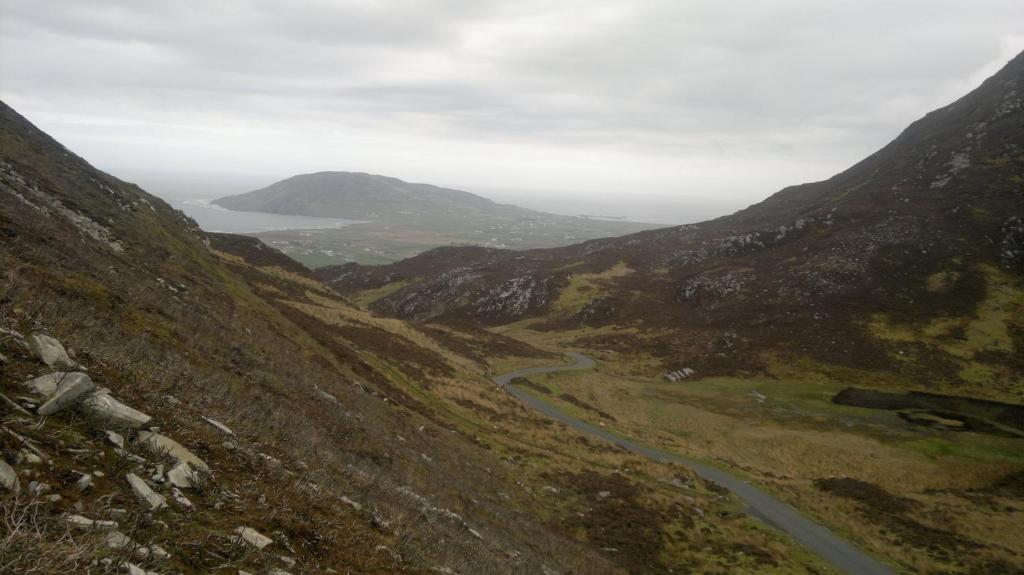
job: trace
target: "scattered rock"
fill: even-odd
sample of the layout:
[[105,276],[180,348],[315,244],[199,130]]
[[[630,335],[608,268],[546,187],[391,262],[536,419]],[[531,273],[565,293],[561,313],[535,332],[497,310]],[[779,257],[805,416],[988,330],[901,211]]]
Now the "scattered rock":
[[234,432],[224,424],[214,419],[203,416],[201,416],[202,419],[216,428],[222,432],[228,435],[234,435]]
[[173,487],[171,493],[172,498],[178,506],[186,510],[191,509],[194,507],[193,503],[186,497],[182,493],[177,487]]
[[125,440],[123,436],[115,431],[107,430],[106,434],[108,441],[115,446],[122,449],[125,447]]
[[179,488],[186,489],[192,488],[194,484],[195,473],[186,462],[181,462],[169,470],[166,474],[167,480],[173,485]]
[[112,549],[129,549],[135,546],[135,544],[130,537],[117,530],[112,530],[106,536],[104,540],[108,547]]
[[20,482],[14,469],[7,463],[0,458],[0,485],[7,490],[16,493],[20,492]]
[[26,383],[25,386],[32,394],[46,398],[52,397],[56,392],[59,385],[65,378],[74,372],[57,371],[40,376]]
[[33,465],[37,465],[43,463],[43,459],[38,455],[27,449],[21,449],[18,454],[16,463],[21,463]]
[[51,415],[74,405],[86,394],[92,391],[95,387],[90,377],[84,373],[76,372],[67,375],[59,384],[54,395],[46,402],[38,408],[37,413],[41,415]]
[[116,529],[118,526],[117,522],[105,520],[93,520],[80,515],[71,515],[64,518],[65,523],[76,528],[88,530],[107,530]]
[[94,486],[92,474],[83,474],[76,483],[76,486],[79,491],[84,492],[88,491]]
[[82,403],[82,409],[89,415],[109,422],[116,426],[135,429],[143,426],[151,420],[151,416],[134,409],[120,402],[107,393],[95,393],[86,398]]
[[8,359],[4,354],[0,353],[0,364],[4,364],[8,363],[9,360]]
[[141,478],[131,473],[125,476],[132,491],[136,496],[150,506],[151,510],[159,510],[159,507],[167,507],[167,499],[162,495],[150,488]]
[[350,506],[358,511],[362,509],[362,505],[352,500],[346,496],[342,496],[340,500],[344,503]]
[[147,461],[145,459],[137,455],[131,453],[124,449],[120,448],[115,448],[115,452],[118,456],[138,464],[143,464]]
[[51,494],[46,497],[45,500],[51,503],[55,503],[58,502],[62,500],[62,496],[59,494]]
[[39,496],[45,494],[51,490],[51,486],[45,482],[35,481],[31,481],[29,484],[29,493],[35,496]]
[[235,531],[236,535],[244,542],[260,550],[273,543],[272,539],[261,534],[254,529],[242,526],[244,527],[238,527]]
[[295,567],[296,563],[296,560],[288,556],[280,555],[279,554],[278,559],[288,567],[291,568]]
[[165,550],[158,545],[154,544],[148,547],[149,555],[152,559],[159,561],[163,561],[170,558],[170,553]]
[[48,366],[58,369],[62,369],[69,370],[79,368],[78,364],[71,359],[60,342],[52,337],[40,334],[34,334],[27,338],[28,350],[38,359]]
[[166,499],[162,496],[156,493],[147,485],[143,479],[133,473],[127,473],[126,478],[133,492],[139,499],[148,504],[151,510],[156,510],[166,506]]
[[599,491],[597,495],[600,499],[604,499],[610,496],[612,492],[608,491]]
[[138,438],[139,442],[155,452],[165,452],[170,456],[179,462],[183,462],[188,463],[191,467],[205,471],[209,470],[208,465],[201,459],[192,453],[182,445],[170,438],[155,432],[140,432]]

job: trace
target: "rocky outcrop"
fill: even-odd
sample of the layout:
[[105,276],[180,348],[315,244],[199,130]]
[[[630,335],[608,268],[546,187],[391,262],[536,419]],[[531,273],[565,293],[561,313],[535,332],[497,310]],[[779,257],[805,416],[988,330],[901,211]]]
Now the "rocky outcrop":
[[96,388],[90,377],[83,373],[77,372],[69,374],[62,379],[52,397],[45,403],[38,408],[37,413],[41,415],[51,415],[75,405],[87,394]]
[[26,341],[29,351],[37,358],[48,366],[56,369],[69,370],[75,369],[79,367],[77,363],[72,360],[63,346],[59,341],[52,337],[40,334],[35,334],[28,337]]

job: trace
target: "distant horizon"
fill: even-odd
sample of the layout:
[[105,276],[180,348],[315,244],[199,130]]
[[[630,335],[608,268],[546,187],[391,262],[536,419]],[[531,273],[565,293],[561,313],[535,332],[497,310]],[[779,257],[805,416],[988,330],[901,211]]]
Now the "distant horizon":
[[470,190],[494,190],[503,201],[564,213],[620,213],[632,219],[685,223],[736,211],[790,185],[826,179],[884,146],[911,122],[967,93],[1024,48],[1024,2],[990,0],[977,10],[956,2],[908,3],[752,3],[741,8],[712,2],[573,0],[558,4],[493,2],[423,4],[346,2],[306,4],[226,3],[209,10],[182,10],[175,5],[102,0],[88,3],[56,0],[45,5],[20,0],[5,6],[0,25],[0,98],[92,163],[119,173],[157,171],[260,175],[308,173],[329,165]]
[[[484,185],[418,181],[391,174],[378,174],[364,170],[325,169],[280,176],[269,176],[221,173],[177,173],[97,166],[115,177],[139,185],[148,192],[165,200],[202,199],[210,200],[225,196],[246,193],[294,176],[322,172],[359,172],[397,178],[410,183],[420,183],[469,192],[496,202],[561,215],[600,218],[621,218],[627,221],[673,226],[695,223],[730,214],[749,205],[738,206],[725,202],[718,203],[700,202],[684,197],[676,199],[658,196],[631,195],[628,199],[620,199],[616,196],[594,198],[574,191],[495,187]],[[779,190],[766,192],[764,199]]]

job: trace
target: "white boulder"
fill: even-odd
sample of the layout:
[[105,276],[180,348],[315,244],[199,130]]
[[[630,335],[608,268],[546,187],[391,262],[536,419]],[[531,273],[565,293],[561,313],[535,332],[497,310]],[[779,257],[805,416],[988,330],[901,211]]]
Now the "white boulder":
[[82,403],[82,409],[88,414],[94,417],[108,421],[117,426],[131,428],[138,428],[149,422],[152,418],[148,415],[126,405],[113,398],[109,393],[96,393],[87,397]]
[[187,463],[193,468],[205,471],[209,470],[208,466],[204,461],[177,442],[170,438],[155,432],[144,431],[139,433],[138,437],[138,441],[152,451],[159,453],[164,452],[177,461]]
[[40,334],[35,334],[28,337],[26,341],[29,351],[42,362],[53,368],[69,370],[78,368],[78,364],[71,359],[61,343],[52,337]]
[[126,478],[134,494],[149,506],[151,510],[156,510],[166,506],[166,499],[162,496],[153,491],[143,479],[133,473],[127,473]]
[[53,396],[37,409],[37,414],[42,415],[50,415],[73,406],[88,393],[96,388],[89,376],[83,373],[76,372],[69,374],[60,381]]
[[0,485],[7,490],[17,493],[20,491],[20,482],[14,469],[2,459],[0,459]]
[[261,534],[253,528],[241,526],[236,529],[235,533],[240,540],[260,550],[273,543],[272,539]]

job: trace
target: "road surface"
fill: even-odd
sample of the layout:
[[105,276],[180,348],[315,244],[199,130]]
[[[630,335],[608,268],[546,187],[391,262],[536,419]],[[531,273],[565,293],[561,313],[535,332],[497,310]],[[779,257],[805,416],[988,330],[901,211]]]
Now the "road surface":
[[568,426],[618,445],[628,450],[659,461],[679,463],[691,469],[704,479],[711,480],[728,489],[745,502],[748,513],[787,534],[840,571],[852,575],[896,575],[895,570],[863,552],[825,527],[809,519],[793,507],[748,482],[721,469],[704,464],[696,460],[644,445],[614,434],[604,429],[573,417],[554,406],[522,390],[508,385],[513,379],[541,374],[595,368],[595,361],[581,354],[569,352],[568,356],[574,360],[573,365],[527,368],[495,376],[493,381],[530,407]]

